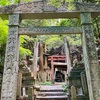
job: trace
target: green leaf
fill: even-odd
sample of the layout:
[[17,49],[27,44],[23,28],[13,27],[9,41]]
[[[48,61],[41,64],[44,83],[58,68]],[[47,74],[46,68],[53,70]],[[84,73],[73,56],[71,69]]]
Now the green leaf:
[[22,47],[20,47],[20,57],[22,58],[24,56],[31,55],[33,53],[28,49],[26,49]]
[[10,5],[8,4],[10,4],[9,0],[0,0],[0,6]]

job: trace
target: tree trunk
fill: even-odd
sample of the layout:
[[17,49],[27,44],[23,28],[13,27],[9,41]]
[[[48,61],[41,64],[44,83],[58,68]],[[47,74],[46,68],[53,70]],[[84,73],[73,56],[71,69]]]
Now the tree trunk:
[[42,82],[45,82],[46,80],[46,75],[44,74],[46,74],[44,70],[43,59],[43,47],[41,42],[39,46],[40,50],[40,64],[39,75]]
[[42,43],[39,44],[40,54],[40,71],[44,71],[43,62],[43,48]]
[[33,62],[33,66],[32,71],[34,75],[35,80],[36,78],[37,71],[37,67],[38,55],[38,50],[39,42],[36,42],[34,45],[34,53]]
[[[46,55],[44,58],[45,59],[44,64],[45,68],[49,67],[48,66],[47,57]],[[45,43],[44,49],[44,53],[46,53],[47,49],[46,51],[46,45]]]
[[67,67],[67,74],[69,75],[71,68],[71,62],[70,53],[69,46],[68,42],[66,38],[64,38],[64,44],[66,57]]

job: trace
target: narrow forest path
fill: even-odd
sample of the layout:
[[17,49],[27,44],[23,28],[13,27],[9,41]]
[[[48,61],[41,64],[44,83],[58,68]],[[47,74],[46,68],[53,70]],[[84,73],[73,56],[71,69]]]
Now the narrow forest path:
[[55,84],[50,86],[48,85],[42,85],[39,92],[37,92],[36,99],[37,100],[68,100],[67,97],[67,93],[63,91],[65,89],[61,86],[63,85],[57,84],[59,85]]

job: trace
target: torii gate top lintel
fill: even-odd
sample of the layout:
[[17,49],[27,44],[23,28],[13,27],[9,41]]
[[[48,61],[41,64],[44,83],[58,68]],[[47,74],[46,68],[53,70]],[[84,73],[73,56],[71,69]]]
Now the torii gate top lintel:
[[[52,18],[50,19],[55,18],[55,19],[58,18],[78,18],[80,17],[80,13],[83,12],[91,12],[93,18],[94,17],[98,17],[96,16],[100,15],[100,4],[86,3],[77,2],[69,3],[66,2],[66,3],[59,5],[61,6],[57,8],[49,4],[47,1],[39,0],[40,1],[36,1],[27,3],[23,3],[15,5],[11,5],[3,7],[0,7],[0,15],[2,18],[2,15],[6,15],[15,13],[20,14],[22,19],[48,19]],[[72,9],[70,9],[68,8],[70,3],[71,7],[72,5]]]

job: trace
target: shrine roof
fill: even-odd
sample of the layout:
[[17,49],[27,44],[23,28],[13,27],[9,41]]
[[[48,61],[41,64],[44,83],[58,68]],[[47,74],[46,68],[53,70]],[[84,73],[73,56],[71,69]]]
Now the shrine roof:
[[[55,18],[53,19],[60,18],[78,18],[80,17],[80,13],[83,12],[91,12],[93,18],[94,17],[98,17],[96,16],[100,15],[100,4],[86,3],[77,2],[69,3],[65,2],[67,3],[63,3],[57,8],[51,5],[47,2],[44,0],[40,0],[38,1],[31,2],[27,3],[23,3],[14,5],[12,5],[2,7],[0,7],[0,17],[7,18],[6,15],[15,13],[20,14],[22,19],[51,19]],[[70,10],[69,6],[70,4],[72,8]]]

